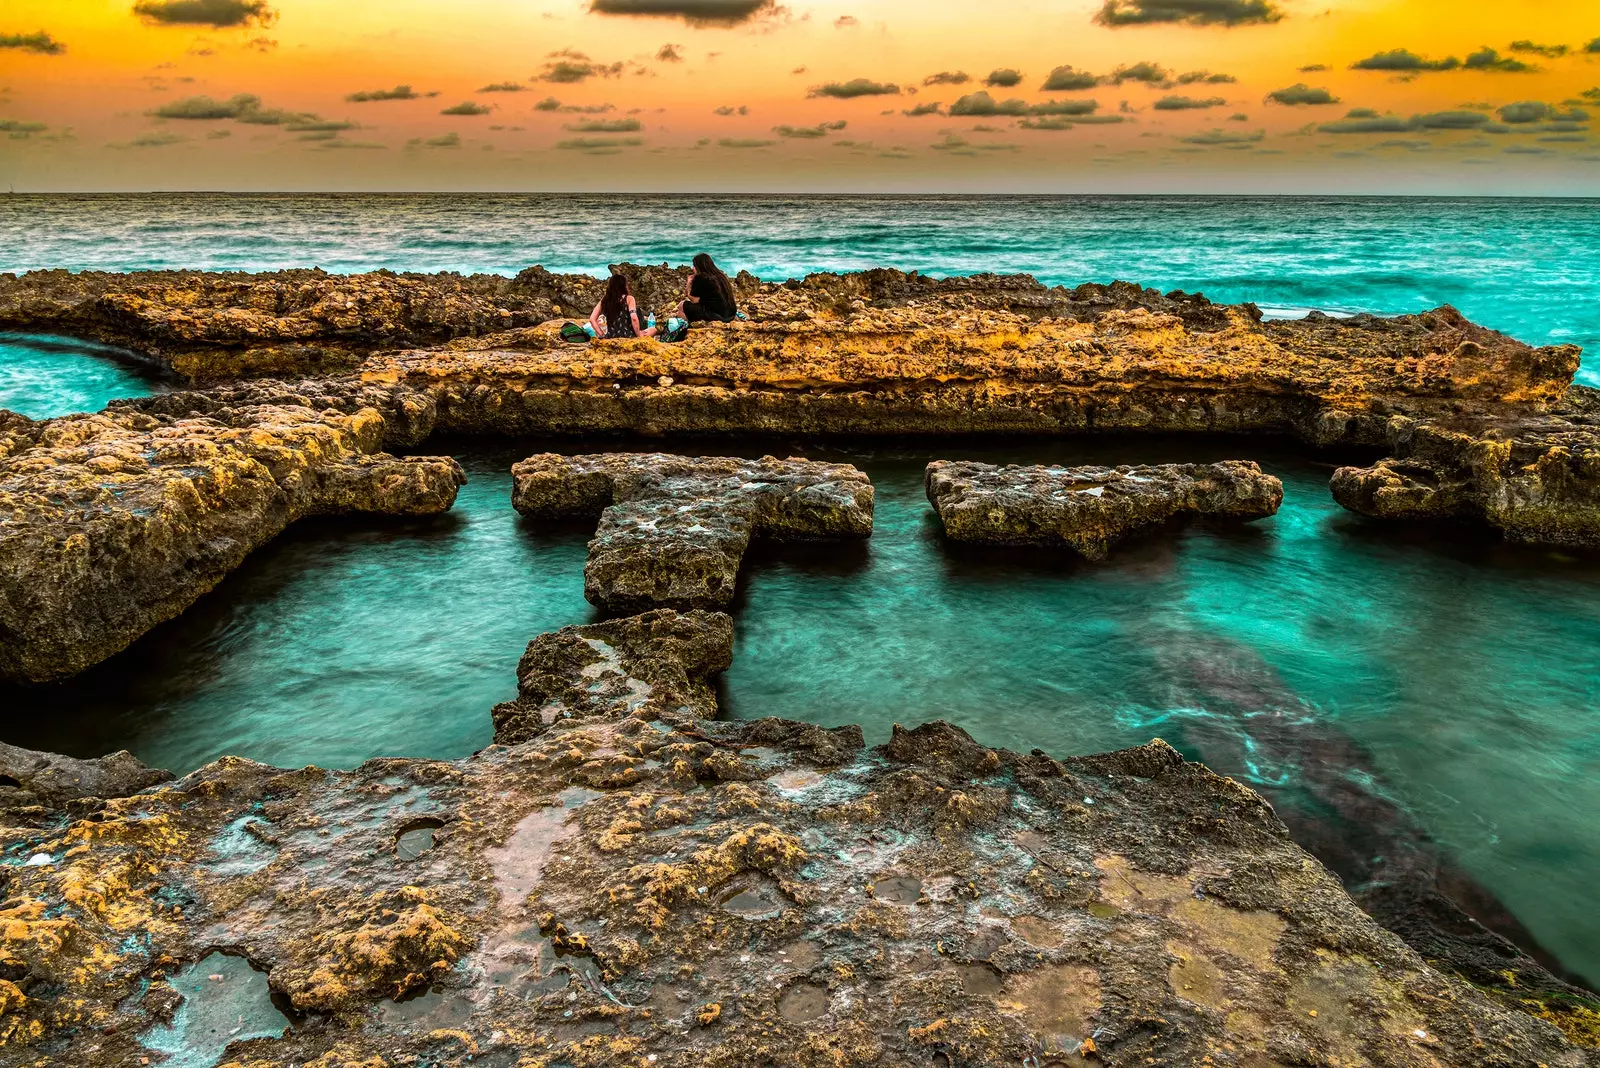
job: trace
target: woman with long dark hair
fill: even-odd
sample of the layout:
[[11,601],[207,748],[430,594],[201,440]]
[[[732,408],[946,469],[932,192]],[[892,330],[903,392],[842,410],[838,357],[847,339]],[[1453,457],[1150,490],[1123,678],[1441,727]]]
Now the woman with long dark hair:
[[685,298],[679,307],[680,315],[689,322],[704,321],[729,322],[737,317],[737,306],[732,284],[724,272],[719,269],[709,254],[699,253],[692,260],[693,269],[686,283]]
[[594,308],[588,320],[597,338],[653,337],[657,332],[655,326],[642,323],[626,277],[620,273],[612,273],[604,295]]

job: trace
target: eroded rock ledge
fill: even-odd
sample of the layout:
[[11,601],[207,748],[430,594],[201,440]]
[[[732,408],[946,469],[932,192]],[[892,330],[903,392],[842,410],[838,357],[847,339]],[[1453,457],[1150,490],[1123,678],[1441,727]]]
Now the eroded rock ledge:
[[[714,673],[729,625],[725,616],[660,612],[536,639],[518,673],[529,705],[550,711],[520,745],[496,745],[465,761],[375,760],[352,772],[286,771],[226,758],[169,785],[42,810],[0,787],[0,1036],[10,1064],[137,1064],[153,1027],[184,1019],[184,1000],[232,997],[225,982],[175,990],[168,977],[218,946],[248,957],[299,1019],[286,1035],[205,1047],[230,1065],[676,1065],[1021,1064],[1029,1056],[1064,1064],[1578,1066],[1600,1062],[1549,1024],[1440,973],[1359,911],[1328,872],[1293,844],[1261,798],[1160,744],[1068,761],[987,749],[943,722],[896,732],[888,745],[864,752],[858,728],[699,719],[705,697],[651,701],[661,681]],[[595,685],[649,692],[645,704],[594,701]],[[499,725],[522,738],[520,715]]]
[[10,412],[0,412],[0,674],[13,680],[40,681],[72,675],[124,648],[151,627],[180,613],[291,521],[314,515],[369,513],[419,515],[445,511],[466,479],[456,461],[446,457],[397,458],[377,451],[384,436],[384,417],[369,407],[346,413],[296,406],[258,405],[188,416],[155,415],[125,408],[34,423]]
[[1115,543],[1182,519],[1199,516],[1237,520],[1259,519],[1276,513],[1284,495],[1281,480],[1265,474],[1251,461],[1226,461],[1218,463],[1095,467],[996,465],[967,461],[935,461],[926,467],[926,493],[948,537],[958,541],[1000,545],[1066,545],[1091,560],[1104,559]]
[[541,453],[513,465],[513,506],[525,516],[544,521],[600,518],[585,567],[585,596],[590,602],[614,611],[637,611],[648,607],[721,608],[733,601],[741,559],[752,538],[865,538],[871,534],[874,496],[869,479],[852,465],[793,460],[618,453],[571,456]]

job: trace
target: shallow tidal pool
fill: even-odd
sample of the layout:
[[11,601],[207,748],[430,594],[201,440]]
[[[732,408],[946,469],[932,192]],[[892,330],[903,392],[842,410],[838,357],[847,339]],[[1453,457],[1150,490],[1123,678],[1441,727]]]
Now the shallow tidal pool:
[[[1513,548],[1465,528],[1388,526],[1343,512],[1328,496],[1329,461],[1283,443],[1239,438],[1129,437],[1043,440],[806,443],[795,439],[672,442],[675,451],[807,456],[856,462],[877,487],[875,534],[866,543],[757,544],[747,558],[737,604],[735,662],[720,684],[724,715],[863,724],[870,744],[886,740],[891,726],[947,718],[986,743],[1062,756],[1139,745],[1155,737],[1265,791],[1303,841],[1351,881],[1398,840],[1434,849],[1502,902],[1570,970],[1600,981],[1600,933],[1592,919],[1592,891],[1600,877],[1600,715],[1600,557]],[[182,773],[227,753],[280,765],[351,766],[373,756],[463,757],[491,741],[490,705],[514,694],[516,659],[536,633],[599,618],[581,596],[586,531],[536,529],[510,509],[510,464],[535,450],[662,447],[662,443],[433,441],[423,450],[458,455],[471,477],[451,514],[427,519],[313,520],[290,529],[184,614],[112,660],[63,685],[0,690],[4,741],[86,757],[125,747],[146,762]],[[1285,481],[1285,503],[1277,517],[1240,527],[1197,525],[1129,544],[1098,566],[1047,550],[975,550],[945,543],[922,493],[922,467],[931,458],[1068,463],[1199,461],[1252,458]]]

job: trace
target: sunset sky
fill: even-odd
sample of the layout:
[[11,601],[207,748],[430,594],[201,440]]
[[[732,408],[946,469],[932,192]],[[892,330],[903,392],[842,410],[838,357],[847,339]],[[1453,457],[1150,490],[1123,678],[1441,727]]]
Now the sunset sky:
[[0,9],[0,183],[19,190],[580,190],[1402,192],[1600,194],[1600,149],[1589,116],[1600,111],[1600,6],[1593,0],[1547,0],[1518,6],[1484,0],[856,0],[8,0]]

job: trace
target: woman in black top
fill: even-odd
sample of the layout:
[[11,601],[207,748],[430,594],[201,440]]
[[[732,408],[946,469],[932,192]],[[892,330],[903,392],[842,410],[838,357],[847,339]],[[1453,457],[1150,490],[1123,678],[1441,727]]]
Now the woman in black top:
[[641,321],[635,300],[632,296],[626,276],[615,272],[610,277],[605,294],[592,311],[589,320],[598,338],[653,337],[657,329],[653,326],[645,327]]
[[680,315],[689,322],[704,321],[729,322],[737,317],[737,307],[732,284],[723,271],[718,268],[709,254],[699,253],[692,260],[693,270],[686,284],[685,299],[680,305]]

